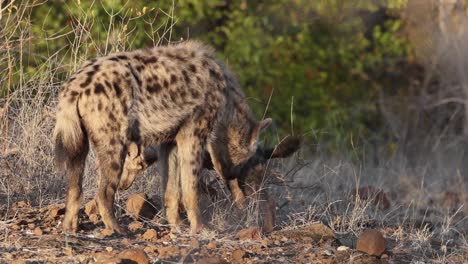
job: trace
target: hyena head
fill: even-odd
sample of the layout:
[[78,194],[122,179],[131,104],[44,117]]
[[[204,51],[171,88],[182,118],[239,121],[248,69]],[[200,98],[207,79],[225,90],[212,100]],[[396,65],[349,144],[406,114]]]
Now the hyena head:
[[239,174],[237,178],[239,182],[239,186],[244,195],[255,199],[258,203],[263,228],[265,232],[269,232],[273,231],[275,224],[275,218],[276,206],[275,200],[267,193],[266,184],[271,173],[268,164],[270,159],[281,158],[285,158],[291,155],[300,148],[301,139],[298,137],[290,136],[281,141],[276,147],[272,148],[259,147],[254,155],[243,164],[238,172]]

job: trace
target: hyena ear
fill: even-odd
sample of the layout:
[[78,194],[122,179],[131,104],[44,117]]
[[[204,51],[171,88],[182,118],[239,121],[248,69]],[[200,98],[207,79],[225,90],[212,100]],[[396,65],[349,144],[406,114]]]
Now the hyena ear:
[[271,125],[272,121],[272,119],[271,118],[267,118],[258,123],[257,127],[254,130],[252,134],[251,141],[251,149],[254,150],[255,150],[257,145],[258,137],[262,131]]
[[301,141],[302,143],[302,139],[301,137],[293,136],[288,136],[279,143],[273,150],[269,151],[265,151],[265,159],[274,158],[284,158],[289,156],[296,152],[300,147]]

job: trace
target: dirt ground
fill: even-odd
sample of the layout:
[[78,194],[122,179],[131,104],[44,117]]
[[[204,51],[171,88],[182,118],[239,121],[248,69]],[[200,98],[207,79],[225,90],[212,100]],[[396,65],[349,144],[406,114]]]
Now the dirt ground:
[[[357,238],[354,234],[334,232],[324,224],[317,222],[293,228],[283,228],[268,234],[262,234],[259,228],[253,227],[232,231],[219,232],[207,231],[192,237],[186,225],[180,230],[170,232],[170,228],[162,224],[162,220],[156,216],[153,220],[136,220],[132,217],[121,213],[118,221],[129,231],[127,235],[106,234],[98,217],[85,209],[81,210],[79,231],[77,235],[66,235],[61,233],[60,225],[64,211],[63,203],[40,208],[31,207],[26,202],[18,202],[5,211],[6,221],[0,221],[0,263],[149,263],[196,263],[410,263],[415,256],[409,251],[394,246],[398,243],[387,236],[386,250],[379,258],[355,250]],[[461,254],[449,262],[462,263],[467,261]],[[386,234],[397,231],[395,228],[379,229]]]

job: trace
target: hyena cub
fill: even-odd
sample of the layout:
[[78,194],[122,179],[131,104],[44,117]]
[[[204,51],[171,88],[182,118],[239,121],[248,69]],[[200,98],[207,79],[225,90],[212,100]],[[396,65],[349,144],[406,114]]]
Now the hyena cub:
[[101,176],[96,199],[102,219],[106,228],[118,233],[124,232],[117,222],[113,213],[114,196],[119,184],[128,145],[133,142],[139,146],[156,146],[174,141],[178,148],[182,198],[193,233],[203,227],[198,206],[197,184],[205,150],[209,152],[216,170],[227,178],[231,178],[237,166],[252,156],[256,150],[257,139],[260,131],[271,123],[271,118],[257,123],[246,101],[238,82],[231,71],[221,62],[216,59],[212,49],[198,42],[189,41],[180,44],[115,54],[88,61],[67,81],[59,95],[57,119],[54,135],[56,160],[58,165],[65,165],[69,180],[69,185],[63,227],[64,232],[76,232],[78,225],[78,213],[82,196],[82,181],[85,161],[89,148],[89,140],[93,146],[100,164]]
[[[249,196],[254,198],[260,202],[259,208],[262,214],[263,227],[266,232],[273,231],[275,215],[274,200],[270,198],[264,186],[265,177],[269,175],[267,164],[270,159],[285,158],[291,155],[299,149],[301,140],[298,137],[290,136],[281,141],[278,145],[273,148],[261,146],[258,147],[254,155],[244,162],[239,165],[233,180],[222,179],[228,186],[237,207],[244,208],[245,204],[245,196]],[[180,184],[180,172],[178,168],[178,161],[177,146],[169,145],[160,148],[152,147],[144,149],[133,144],[130,144],[124,166],[119,188],[124,190],[129,188],[138,174],[143,171],[155,161],[159,151],[165,151],[169,153],[167,160],[162,159],[158,160],[158,165],[163,171],[162,176],[164,201],[164,205],[166,209],[167,218],[170,224],[177,226],[180,222],[179,213],[179,207],[181,199]],[[203,168],[210,170],[214,168],[208,153],[204,157]]]

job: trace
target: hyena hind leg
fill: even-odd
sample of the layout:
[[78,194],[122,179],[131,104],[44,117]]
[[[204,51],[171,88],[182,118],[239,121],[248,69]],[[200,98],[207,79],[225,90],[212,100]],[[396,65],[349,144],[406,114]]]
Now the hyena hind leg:
[[83,150],[78,155],[74,157],[69,159],[66,163],[69,184],[68,185],[67,197],[66,202],[66,211],[63,222],[62,228],[65,233],[76,233],[78,226],[78,214],[80,207],[82,199],[82,185],[86,159],[89,149],[88,144],[85,144]]

